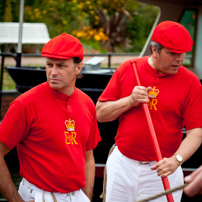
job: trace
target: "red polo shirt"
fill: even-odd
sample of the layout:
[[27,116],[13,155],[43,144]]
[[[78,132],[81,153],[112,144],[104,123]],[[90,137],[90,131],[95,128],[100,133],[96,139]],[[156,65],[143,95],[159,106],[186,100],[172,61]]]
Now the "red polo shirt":
[[[180,67],[178,72],[174,75],[160,74],[147,63],[148,56],[136,60],[140,79],[142,86],[149,87],[150,85],[153,89],[150,93],[150,98],[149,107],[153,123],[161,151],[163,157],[169,157],[175,153],[179,146],[182,140],[182,128],[185,126],[187,130],[195,128],[202,127],[202,88],[199,79],[193,73],[182,66]],[[121,115],[119,119],[119,125],[116,137],[115,138],[115,142],[121,152],[128,157],[140,161],[151,161],[156,159],[150,135],[150,133],[145,114],[142,105],[137,106],[139,107],[133,107]],[[101,101],[114,101],[129,96],[132,92],[133,88],[137,85],[133,68],[130,61],[126,61],[116,70],[103,93],[98,100]]]
[[0,141],[7,145],[11,149],[17,145],[17,149],[20,163],[20,175],[41,189],[51,192],[58,192],[65,193],[81,189],[86,186],[84,169],[85,163],[86,151],[94,149],[101,139],[99,133],[97,124],[95,107],[93,101],[83,92],[76,88],[74,92],[70,97],[51,88],[47,82],[28,91],[17,98],[11,105],[0,126]]

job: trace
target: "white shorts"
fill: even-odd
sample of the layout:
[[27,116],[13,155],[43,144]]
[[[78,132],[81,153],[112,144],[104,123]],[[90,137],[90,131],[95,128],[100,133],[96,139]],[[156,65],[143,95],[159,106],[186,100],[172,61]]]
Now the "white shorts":
[[20,184],[18,192],[24,201],[30,201],[32,200],[36,202],[44,202],[42,201],[49,202],[54,202],[54,197],[57,201],[58,202],[90,202],[89,198],[84,194],[82,190],[80,190],[68,193],[52,192],[47,192],[41,189],[40,189],[26,180],[27,179],[23,178]]
[[[158,176],[155,170],[149,169],[156,164],[156,161],[149,162],[145,164],[135,160],[130,159],[125,156],[119,151],[117,147],[116,147],[109,157],[106,164],[107,176],[106,198],[106,202],[132,202],[147,198],[154,195],[164,191],[164,189],[161,177]],[[180,166],[174,173],[168,176],[169,183],[171,188],[184,184],[184,179],[182,169]],[[175,202],[180,202],[182,196],[183,190],[178,190],[180,191],[173,192],[173,197]],[[155,202],[167,202],[166,195],[150,201]]]

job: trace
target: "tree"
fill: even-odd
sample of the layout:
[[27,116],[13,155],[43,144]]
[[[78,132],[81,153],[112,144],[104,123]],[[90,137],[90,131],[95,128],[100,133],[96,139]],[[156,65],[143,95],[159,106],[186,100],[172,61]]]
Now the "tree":
[[51,38],[63,32],[72,33],[73,29],[76,29],[80,23],[78,14],[80,10],[78,6],[74,1],[60,0],[54,1],[56,0],[40,0],[36,1],[28,1],[30,2],[25,4],[24,20],[27,22],[43,22],[47,25],[50,35]]
[[[42,22],[46,24],[51,38],[64,32],[72,34],[80,39],[85,46],[90,46],[100,50],[101,51],[119,52],[140,51],[144,44],[156,17],[158,12],[157,8],[136,2],[132,0],[56,0],[38,0],[36,1],[25,1],[24,12],[24,22]],[[19,22],[19,14],[20,0],[0,0],[0,21],[8,21]],[[1,16],[7,16],[6,20]]]
[[[141,41],[139,44],[143,45],[145,41],[145,33],[148,37],[148,35],[156,17],[158,12],[157,8],[136,2],[132,0],[90,0],[92,1],[74,0],[81,5],[81,10],[86,13],[85,18],[88,22],[89,27],[76,32],[78,37],[89,39],[94,37],[95,41],[96,40],[100,41],[102,46],[106,48],[109,51],[114,52],[121,48],[121,49],[130,50],[131,42],[135,41],[132,37],[136,36],[136,42]],[[137,33],[132,30],[134,29],[140,33],[143,33],[138,35]],[[143,25],[146,25],[146,28],[143,28]],[[149,22],[145,24],[145,20]],[[145,11],[145,14],[141,13]],[[148,31],[148,27],[150,28]]]
[[158,8],[150,5],[143,4],[139,4],[135,9],[133,16],[132,14],[133,19],[133,23],[132,21],[128,21],[127,27],[127,35],[130,40],[130,41],[128,48],[124,51],[131,52],[138,52],[142,50],[143,46],[147,39],[153,25],[158,13]]
[[13,18],[12,16],[12,12],[10,11],[12,11],[11,4],[11,0],[7,0],[5,3],[5,7],[4,20],[6,22],[12,22]]

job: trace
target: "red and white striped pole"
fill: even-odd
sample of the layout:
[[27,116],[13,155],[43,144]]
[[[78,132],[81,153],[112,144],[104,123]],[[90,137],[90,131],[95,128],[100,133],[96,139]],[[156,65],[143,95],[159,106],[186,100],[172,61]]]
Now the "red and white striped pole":
[[[163,159],[162,158],[162,157],[160,149],[156,135],[153,124],[150,113],[147,103],[143,103],[143,107],[146,117],[150,131],[153,145],[155,151],[156,159],[157,157],[157,162]],[[131,63],[133,66],[135,74],[136,79],[139,86],[141,86],[141,85],[138,73],[136,66],[136,61],[133,59],[131,59]],[[165,190],[171,189],[170,188],[169,182],[167,177],[163,178],[162,179],[163,185]],[[168,202],[174,202],[174,200],[172,195],[171,193],[166,195]]]

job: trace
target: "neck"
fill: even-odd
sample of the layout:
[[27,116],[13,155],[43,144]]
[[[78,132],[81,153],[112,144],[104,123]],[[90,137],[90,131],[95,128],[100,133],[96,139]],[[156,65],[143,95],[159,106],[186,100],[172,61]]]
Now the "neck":
[[70,88],[69,88],[63,91],[63,93],[69,96],[70,96],[74,93],[75,89],[76,88],[72,87]]
[[154,64],[153,57],[151,55],[148,59],[148,62],[151,67],[155,69]]
[[156,67],[155,60],[153,56],[151,56],[148,58],[148,62],[151,67],[159,72],[159,74],[160,74],[164,73],[159,71],[158,70]]

